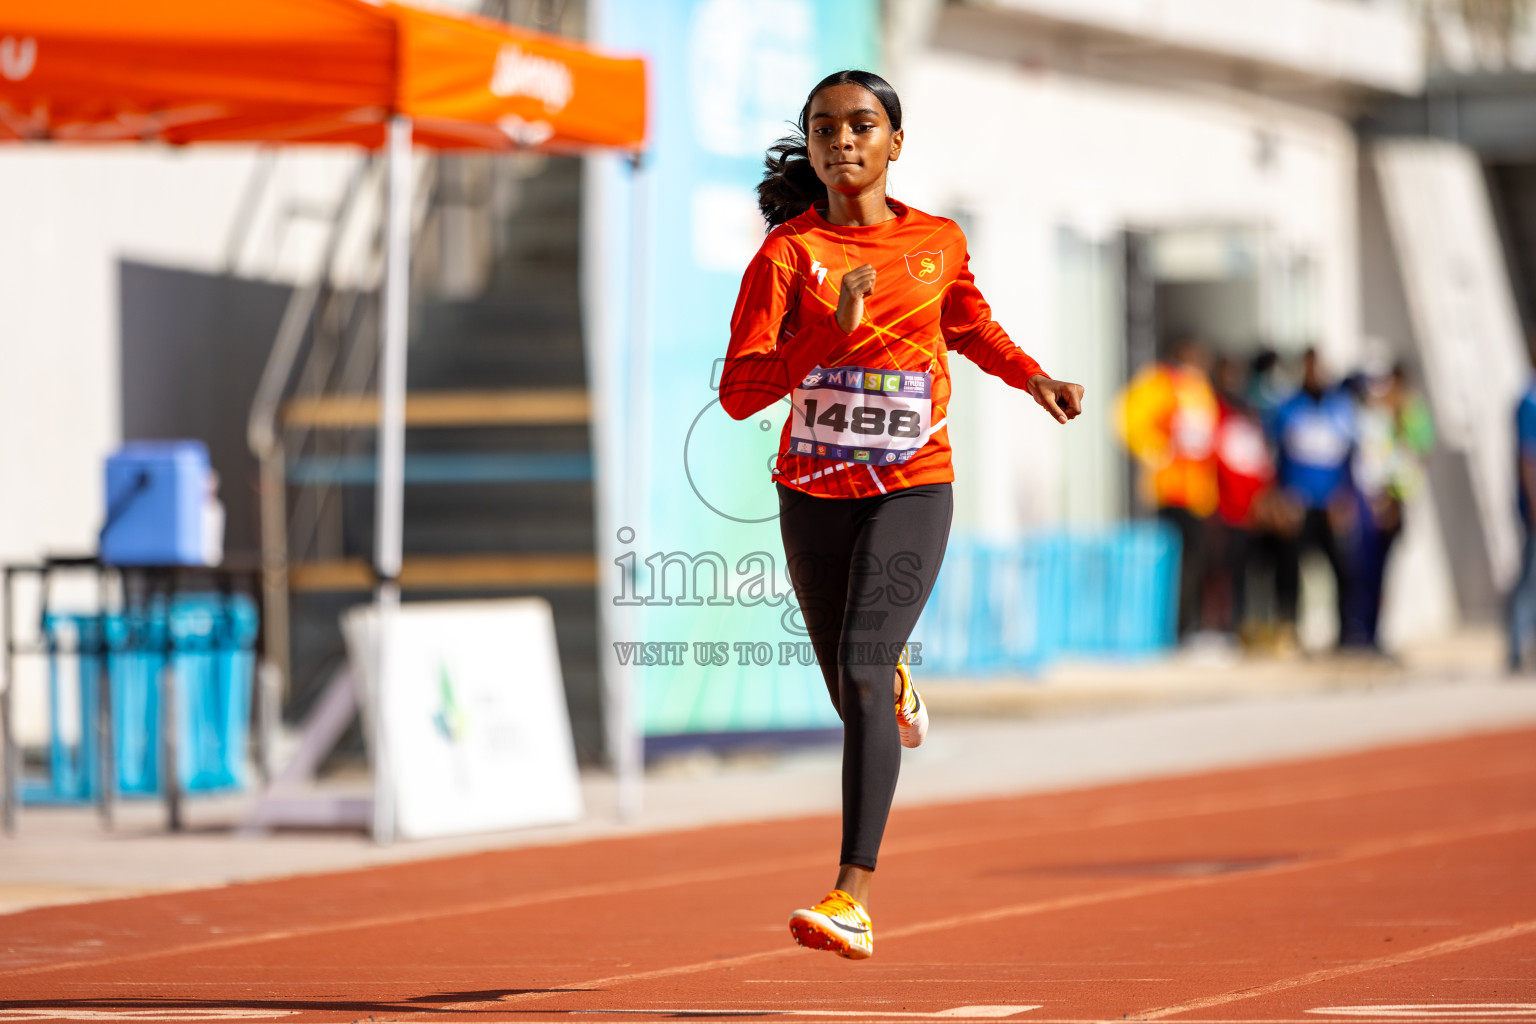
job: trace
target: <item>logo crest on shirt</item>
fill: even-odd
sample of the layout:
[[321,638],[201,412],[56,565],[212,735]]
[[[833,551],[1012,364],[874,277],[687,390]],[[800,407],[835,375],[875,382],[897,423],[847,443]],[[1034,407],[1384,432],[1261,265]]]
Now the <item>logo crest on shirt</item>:
[[904,256],[905,263],[910,275],[920,283],[933,284],[939,280],[943,271],[943,254],[941,250],[909,253]]

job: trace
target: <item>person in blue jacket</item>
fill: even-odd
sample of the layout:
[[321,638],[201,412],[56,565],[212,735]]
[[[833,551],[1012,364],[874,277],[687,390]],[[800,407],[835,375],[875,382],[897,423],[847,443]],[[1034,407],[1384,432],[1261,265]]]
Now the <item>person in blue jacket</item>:
[[1344,636],[1343,611],[1346,606],[1349,580],[1339,541],[1352,511],[1350,467],[1358,433],[1355,400],[1347,390],[1327,384],[1317,351],[1309,349],[1303,354],[1303,377],[1300,389],[1276,409],[1273,418],[1274,443],[1278,454],[1277,481],[1283,497],[1295,512],[1294,527],[1281,545],[1276,574],[1276,595],[1280,620],[1294,630],[1299,600],[1301,559],[1308,550],[1319,550],[1326,558],[1335,576],[1340,638]]
[[1508,665],[1511,672],[1521,672],[1526,666],[1526,653],[1536,631],[1536,525],[1532,522],[1536,511],[1536,378],[1529,383],[1517,407],[1515,420],[1517,449],[1516,474],[1519,510],[1525,536],[1520,571],[1508,602]]

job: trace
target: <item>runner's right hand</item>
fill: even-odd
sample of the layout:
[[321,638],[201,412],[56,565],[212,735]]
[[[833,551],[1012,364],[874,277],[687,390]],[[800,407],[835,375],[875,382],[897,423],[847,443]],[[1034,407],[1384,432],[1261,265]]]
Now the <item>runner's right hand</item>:
[[864,311],[864,299],[873,292],[877,273],[871,264],[865,264],[845,274],[842,278],[836,314],[837,325],[846,333],[851,333],[862,320]]

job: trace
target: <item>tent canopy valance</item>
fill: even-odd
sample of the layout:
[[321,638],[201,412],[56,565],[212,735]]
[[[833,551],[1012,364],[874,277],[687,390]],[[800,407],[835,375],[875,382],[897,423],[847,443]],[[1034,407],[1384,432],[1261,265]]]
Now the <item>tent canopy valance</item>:
[[130,4],[116,0],[0,0],[0,140],[329,143],[382,147],[391,116],[410,117],[415,145],[437,148],[577,150],[592,146],[639,149],[645,137],[645,74],[642,60],[604,56],[580,44],[472,16],[359,0],[146,0]]

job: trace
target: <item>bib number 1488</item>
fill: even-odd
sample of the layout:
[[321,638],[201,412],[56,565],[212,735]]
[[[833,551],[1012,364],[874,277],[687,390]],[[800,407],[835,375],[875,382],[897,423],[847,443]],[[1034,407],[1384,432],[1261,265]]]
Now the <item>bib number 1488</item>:
[[841,402],[832,404],[819,411],[819,400],[809,398],[804,400],[804,423],[809,429],[819,424],[839,433],[847,431],[863,435],[877,435],[888,434],[893,437],[916,438],[921,436],[921,417],[915,409],[894,409],[887,418],[886,408],[878,406],[853,406],[850,411],[848,404]]

